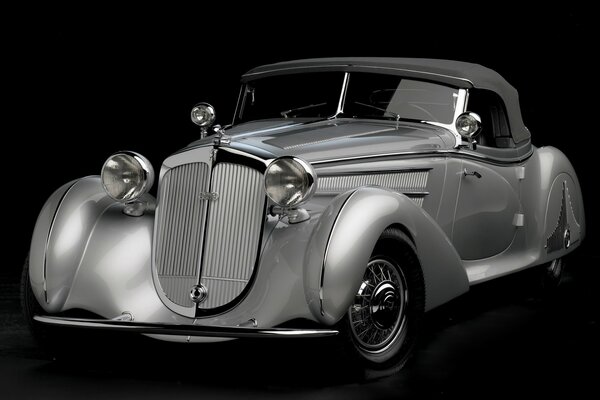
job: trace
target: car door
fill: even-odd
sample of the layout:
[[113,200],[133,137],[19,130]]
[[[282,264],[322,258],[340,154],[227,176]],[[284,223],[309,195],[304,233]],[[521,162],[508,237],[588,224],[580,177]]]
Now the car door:
[[509,247],[514,238],[519,224],[520,202],[518,192],[518,180],[515,166],[501,166],[467,159],[462,159],[461,170],[456,173],[460,176],[459,183],[459,191],[455,214],[452,237],[453,244],[463,260],[476,260],[490,257],[500,253]]

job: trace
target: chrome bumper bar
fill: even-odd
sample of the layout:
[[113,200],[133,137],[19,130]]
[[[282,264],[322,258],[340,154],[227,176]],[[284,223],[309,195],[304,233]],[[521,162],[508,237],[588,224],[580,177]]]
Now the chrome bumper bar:
[[167,324],[127,321],[92,319],[67,318],[47,316],[34,316],[34,320],[46,324],[65,327],[94,329],[99,330],[122,331],[147,334],[172,335],[229,338],[313,338],[337,335],[339,331],[328,329],[300,329],[278,328],[263,328],[245,327]]

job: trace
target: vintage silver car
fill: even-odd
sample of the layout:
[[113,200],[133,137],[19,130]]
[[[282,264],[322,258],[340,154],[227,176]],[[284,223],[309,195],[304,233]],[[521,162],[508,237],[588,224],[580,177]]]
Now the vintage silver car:
[[586,230],[580,185],[570,161],[555,147],[534,147],[521,116],[517,91],[497,73],[480,65],[444,60],[387,58],[332,58],[291,61],[258,67],[243,75],[233,123],[224,128],[214,124],[216,110],[204,102],[193,107],[191,118],[200,128],[201,138],[164,160],[160,169],[156,199],[148,193],[156,178],[149,160],[132,151],[110,155],[98,176],[88,176],[66,184],[49,197],[38,218],[23,276],[23,305],[35,335],[46,337],[55,326],[137,332],[160,340],[195,343],[254,337],[291,338],[333,336],[358,365],[378,370],[403,365],[414,347],[424,313],[468,291],[470,286],[538,265],[555,281],[560,277],[564,257],[580,245]]

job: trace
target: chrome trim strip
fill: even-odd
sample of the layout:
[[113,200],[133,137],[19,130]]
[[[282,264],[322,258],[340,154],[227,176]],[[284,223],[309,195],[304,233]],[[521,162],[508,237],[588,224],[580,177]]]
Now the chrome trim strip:
[[317,338],[337,335],[339,331],[331,329],[301,329],[279,328],[262,328],[231,326],[205,326],[199,325],[167,324],[111,320],[67,318],[35,315],[34,320],[46,324],[57,326],[115,331],[122,331],[149,334],[171,335],[230,338]]
[[43,279],[44,299],[47,305],[49,303],[48,299],[47,286],[47,258],[49,243],[53,230],[57,215],[65,198],[77,183],[80,180],[75,180],[63,194],[60,199],[53,215],[49,230],[47,236],[45,245],[43,265]]
[[344,79],[343,81],[342,88],[336,112],[333,118],[335,118],[339,115],[343,113],[347,91],[349,78],[350,76],[349,72],[344,73]]
[[[269,159],[265,159],[258,156],[256,156],[250,153],[239,150],[229,147],[216,147],[217,150],[221,152],[226,152],[245,157],[250,158],[264,164],[266,168],[271,162],[271,161],[276,158]],[[247,166],[249,165],[243,164]],[[265,171],[260,171],[263,172]]]
[[349,172],[333,172],[325,173],[317,171],[318,177],[333,177],[355,175],[386,174],[400,173],[411,172],[424,172],[432,170],[434,168],[404,168],[400,169],[380,170],[351,171]]
[[409,197],[424,197],[429,195],[431,193],[427,191],[422,191],[418,192],[416,191],[414,192],[405,192],[401,193]]
[[[430,192],[426,191],[417,191],[413,192],[409,191],[401,191],[397,192],[400,193],[408,197],[424,197],[430,194]],[[317,192],[313,195],[316,196],[330,196],[339,194],[344,192],[338,191],[323,191],[321,192]]]
[[227,281],[236,282],[241,282],[246,283],[249,281],[246,279],[226,278],[224,277],[211,276],[203,275],[202,278],[206,279],[210,279]]
[[463,158],[472,159],[497,165],[509,165],[521,163],[529,158],[533,153],[533,147],[528,152],[528,153],[520,157],[508,159],[499,159],[476,153],[467,153],[461,149],[437,150],[426,151],[422,152],[418,151],[399,152],[391,153],[386,153],[374,155],[367,155],[347,157],[342,157],[335,159],[327,159],[314,161],[310,161],[312,165],[320,165],[339,162],[362,160],[377,158],[396,157],[416,158],[423,157],[442,157],[455,156],[459,158]]
[[337,215],[334,223],[328,236],[322,264],[319,285],[319,292],[320,312],[323,317],[325,314],[323,307],[323,289],[325,269],[325,262],[326,262],[329,250],[330,242],[332,236],[338,223],[339,217],[349,200],[355,195],[357,191],[355,189],[354,192],[350,194],[341,206]]
[[456,129],[455,122],[459,116],[463,113],[467,111],[466,109],[468,100],[469,92],[465,89],[459,89],[458,96],[455,108],[455,114],[453,118],[453,123],[449,126],[445,127],[452,132],[455,137],[455,148],[458,148],[463,142],[462,138]]
[[233,127],[235,124],[237,115],[239,110],[241,112],[240,108],[242,103],[245,99],[245,93],[246,85],[241,85],[234,113],[232,117],[231,126],[229,127]]

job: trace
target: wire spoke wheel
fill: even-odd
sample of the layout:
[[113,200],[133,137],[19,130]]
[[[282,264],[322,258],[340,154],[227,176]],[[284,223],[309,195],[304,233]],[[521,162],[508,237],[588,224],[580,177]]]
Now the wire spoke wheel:
[[349,308],[348,315],[352,336],[359,347],[364,351],[371,353],[376,353],[384,351],[395,342],[402,339],[407,317],[406,312],[408,300],[408,288],[405,276],[400,268],[390,261],[384,258],[374,258],[368,264],[360,287],[356,295],[354,304]]
[[365,376],[374,376],[391,371],[396,371],[404,365],[412,354],[417,340],[425,305],[425,289],[423,276],[415,246],[407,235],[395,228],[385,228],[375,245],[370,258],[366,263],[360,284],[344,317],[339,324],[341,349],[350,362],[356,363]]

